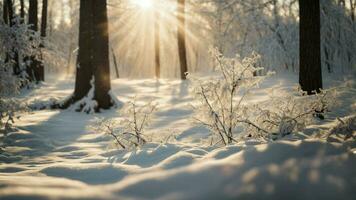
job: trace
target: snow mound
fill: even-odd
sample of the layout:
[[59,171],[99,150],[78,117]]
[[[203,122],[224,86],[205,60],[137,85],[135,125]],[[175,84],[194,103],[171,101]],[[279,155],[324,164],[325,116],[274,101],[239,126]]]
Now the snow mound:
[[[345,135],[355,132],[355,122],[354,111],[349,109],[351,105],[355,105],[355,91],[350,89],[337,111],[350,116],[336,121],[328,115],[325,121],[308,128],[306,132],[300,133],[303,137],[295,135],[270,143],[262,143],[256,140],[251,140],[220,148],[207,144],[201,139],[209,137],[210,133],[205,129],[193,125],[191,116],[192,112],[187,105],[192,99],[187,94],[187,83],[176,81],[158,83],[154,80],[132,81],[124,80],[113,80],[113,94],[119,94],[118,98],[124,102],[129,101],[134,93],[145,93],[137,98],[140,102],[150,99],[158,102],[160,107],[156,117],[147,133],[148,137],[159,143],[149,143],[132,151],[111,148],[113,140],[105,135],[88,131],[87,126],[98,117],[112,118],[118,117],[115,110],[107,111],[100,114],[89,115],[68,111],[58,111],[44,110],[25,115],[17,123],[19,130],[8,134],[6,138],[1,138],[0,161],[0,199],[113,199],[267,199],[356,199],[356,143],[353,137],[344,140]],[[25,97],[45,99],[49,94],[58,94],[57,99],[70,95],[72,83],[67,81],[58,85],[49,84]],[[255,99],[268,98],[268,90],[260,88]],[[263,87],[275,85],[284,90],[285,83],[278,86],[275,79],[270,79]],[[331,133],[329,138],[335,139],[316,138],[314,132]],[[291,79],[282,79],[287,83]]]

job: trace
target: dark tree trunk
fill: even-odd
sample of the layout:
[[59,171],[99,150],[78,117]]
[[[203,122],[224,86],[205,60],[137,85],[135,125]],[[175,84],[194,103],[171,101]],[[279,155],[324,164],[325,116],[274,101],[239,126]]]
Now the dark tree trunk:
[[[29,14],[28,23],[30,26],[31,24],[30,29],[36,32],[38,31],[38,1],[36,0],[29,0]],[[35,81],[38,82],[41,80],[40,77],[41,72],[40,71],[40,63],[35,56],[31,56],[30,59],[30,66],[27,67],[27,73],[29,77],[27,78],[31,81]]]
[[161,66],[160,59],[160,34],[159,15],[158,11],[155,11],[155,24],[154,28],[155,34],[154,33],[155,41],[154,39],[155,43],[155,77],[159,79],[160,77],[160,70]]
[[182,80],[186,79],[186,74],[185,74],[188,70],[187,61],[186,44],[185,25],[185,0],[178,0],[178,10],[177,14],[178,26],[178,33],[177,37],[178,41],[178,49],[180,65],[180,74]]
[[92,0],[93,7],[95,9],[93,13],[93,43],[92,49],[94,50],[92,56],[94,68],[95,86],[95,90],[94,97],[98,104],[100,108],[107,109],[112,106],[111,98],[109,94],[111,88],[110,81],[110,74],[109,51],[109,39],[107,9],[107,5],[106,1],[98,0]]
[[98,0],[80,0],[80,14],[79,37],[79,50],[77,62],[75,90],[73,96],[66,102],[62,105],[58,105],[62,108],[65,108],[87,96],[91,88],[94,87],[94,95],[93,100],[97,101],[96,112],[100,109],[109,109],[112,105],[112,100],[109,92],[111,88],[110,83],[109,51],[108,19],[107,16],[107,6],[106,1]]
[[[40,48],[44,48],[44,40],[46,36],[47,22],[48,3],[48,0],[43,0],[42,9],[41,26],[41,31],[40,29],[41,37],[42,41],[41,42]],[[41,59],[40,63],[38,67],[39,67],[38,72],[38,80],[40,81],[44,81],[45,79],[44,65],[43,60],[43,56],[41,51]]]
[[120,78],[119,70],[116,56],[113,48],[111,48],[112,56],[114,64],[115,71],[116,75],[116,78]]
[[4,0],[3,5],[3,20],[5,24],[9,24],[8,9],[8,1],[6,0]]
[[301,88],[309,94],[313,94],[314,91],[319,92],[322,87],[321,55],[320,50],[320,7],[319,0],[299,0],[300,14],[300,64],[299,81]]
[[28,24],[32,25],[31,26],[30,28],[34,31],[38,31],[38,1],[36,0],[29,0],[29,13]]
[[[11,0],[4,0],[4,12],[6,12],[7,13],[3,13],[4,21],[7,24],[11,27],[14,26],[15,22],[14,19],[15,17],[14,12],[14,8],[13,1]],[[6,61],[7,62],[10,58],[13,62],[13,74],[15,75],[19,75],[20,73],[19,56],[17,50],[13,46],[12,51],[13,55],[11,58],[10,54],[7,54],[5,59]],[[14,39],[16,39],[15,35],[13,35]]]
[[92,16],[93,9],[91,1],[81,0],[80,3],[80,14],[79,37],[79,48],[77,61],[76,76],[75,90],[74,92],[73,101],[77,101],[85,97],[88,93],[91,87],[90,81],[93,77],[93,64],[91,58],[92,45],[91,44],[92,30],[92,26],[93,14]]
[[42,38],[46,37],[47,21],[47,16],[48,4],[48,0],[43,0],[42,9],[41,27],[41,36]]
[[23,21],[21,22],[24,22],[25,14],[25,9],[24,0],[20,0],[20,16]]
[[14,20],[13,22],[14,18],[14,9],[12,0],[4,0],[7,1],[7,5],[8,17],[8,24],[11,26],[15,25],[14,24]]
[[353,0],[349,0],[350,5],[351,19],[353,23],[355,20],[355,13],[356,5],[356,1],[354,2]]

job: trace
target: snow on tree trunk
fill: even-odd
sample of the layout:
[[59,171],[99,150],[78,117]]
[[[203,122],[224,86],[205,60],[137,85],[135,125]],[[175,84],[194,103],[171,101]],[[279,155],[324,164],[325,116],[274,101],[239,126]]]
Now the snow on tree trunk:
[[[96,104],[91,103],[91,105],[95,106],[95,111],[99,111],[101,109],[108,109],[113,105],[115,101],[110,93],[111,86],[110,85],[109,51],[107,7],[106,1],[96,0],[89,1],[85,0],[80,0],[80,14],[79,37],[79,51],[77,63],[76,80],[74,94],[62,104],[58,106],[65,109],[73,104],[77,106],[76,110],[81,111],[85,108],[88,110],[88,105],[86,105],[88,101],[81,101],[89,96],[89,92],[93,91],[94,95],[90,95],[92,101],[96,101]],[[84,102],[78,105],[76,102]],[[92,84],[89,82],[93,80]]]

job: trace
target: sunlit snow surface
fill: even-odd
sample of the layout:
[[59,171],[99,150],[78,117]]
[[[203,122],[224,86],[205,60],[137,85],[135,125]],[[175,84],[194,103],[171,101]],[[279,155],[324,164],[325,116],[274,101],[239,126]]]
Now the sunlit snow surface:
[[[355,114],[355,89],[354,84],[342,94],[342,103],[338,108],[336,113],[331,113],[326,120],[307,129],[304,134],[295,135],[274,143],[264,144],[252,141],[222,148],[212,147],[201,143],[201,138],[208,138],[209,132],[205,129],[194,125],[191,118],[192,112],[189,104],[192,100],[188,93],[188,83],[179,81],[133,80],[113,80],[112,89],[120,101],[125,102],[137,94],[138,101],[155,100],[160,106],[148,134],[157,143],[150,143],[138,150],[131,152],[111,148],[111,137],[89,131],[85,128],[97,117],[118,117],[116,110],[106,111],[101,114],[90,115],[68,111],[49,110],[37,111],[23,116],[18,123],[20,131],[9,134],[4,141],[5,146],[0,155],[0,199],[356,199],[356,149],[355,140],[341,144],[337,138],[328,142],[309,138],[312,133],[328,129],[335,124],[335,117]],[[50,81],[34,91],[29,93],[30,101],[36,98],[41,101],[54,97],[65,97],[72,92],[73,82],[66,80]],[[291,88],[298,79],[294,76],[284,76],[268,79],[249,101],[257,102],[267,99],[270,92],[267,88],[274,87],[274,93]]]

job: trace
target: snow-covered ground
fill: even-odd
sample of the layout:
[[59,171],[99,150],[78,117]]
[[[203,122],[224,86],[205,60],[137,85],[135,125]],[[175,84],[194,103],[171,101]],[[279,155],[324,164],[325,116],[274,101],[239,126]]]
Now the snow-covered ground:
[[[275,142],[265,144],[255,141],[249,141],[221,148],[210,146],[201,142],[203,138],[208,138],[210,133],[204,128],[194,125],[191,116],[193,112],[188,104],[193,100],[189,95],[187,82],[163,80],[133,80],[121,79],[112,81],[113,92],[121,102],[129,101],[135,94],[139,101],[153,100],[158,103],[159,107],[151,126],[146,134],[155,143],[149,143],[141,148],[131,152],[112,148],[112,137],[88,130],[88,127],[96,117],[118,118],[117,110],[112,110],[99,114],[89,115],[71,111],[43,110],[24,115],[17,123],[19,131],[11,133],[3,140],[4,144],[0,156],[0,199],[351,199],[356,199],[356,141],[352,139],[344,142],[337,133],[326,140],[316,137],[339,123],[335,118],[355,115],[356,101],[356,92],[355,83],[350,82],[340,95],[341,104],[322,121],[311,126],[303,133],[297,133]],[[24,95],[30,102],[36,99],[43,101],[53,97],[66,97],[72,92],[73,82],[67,79],[57,80],[53,79],[36,90]],[[297,76],[273,76],[264,82],[248,101],[260,101],[268,98],[269,88],[274,87],[274,93],[292,88],[297,81]],[[338,85],[338,80],[326,81],[328,85]],[[355,133],[355,123],[349,131]]]

